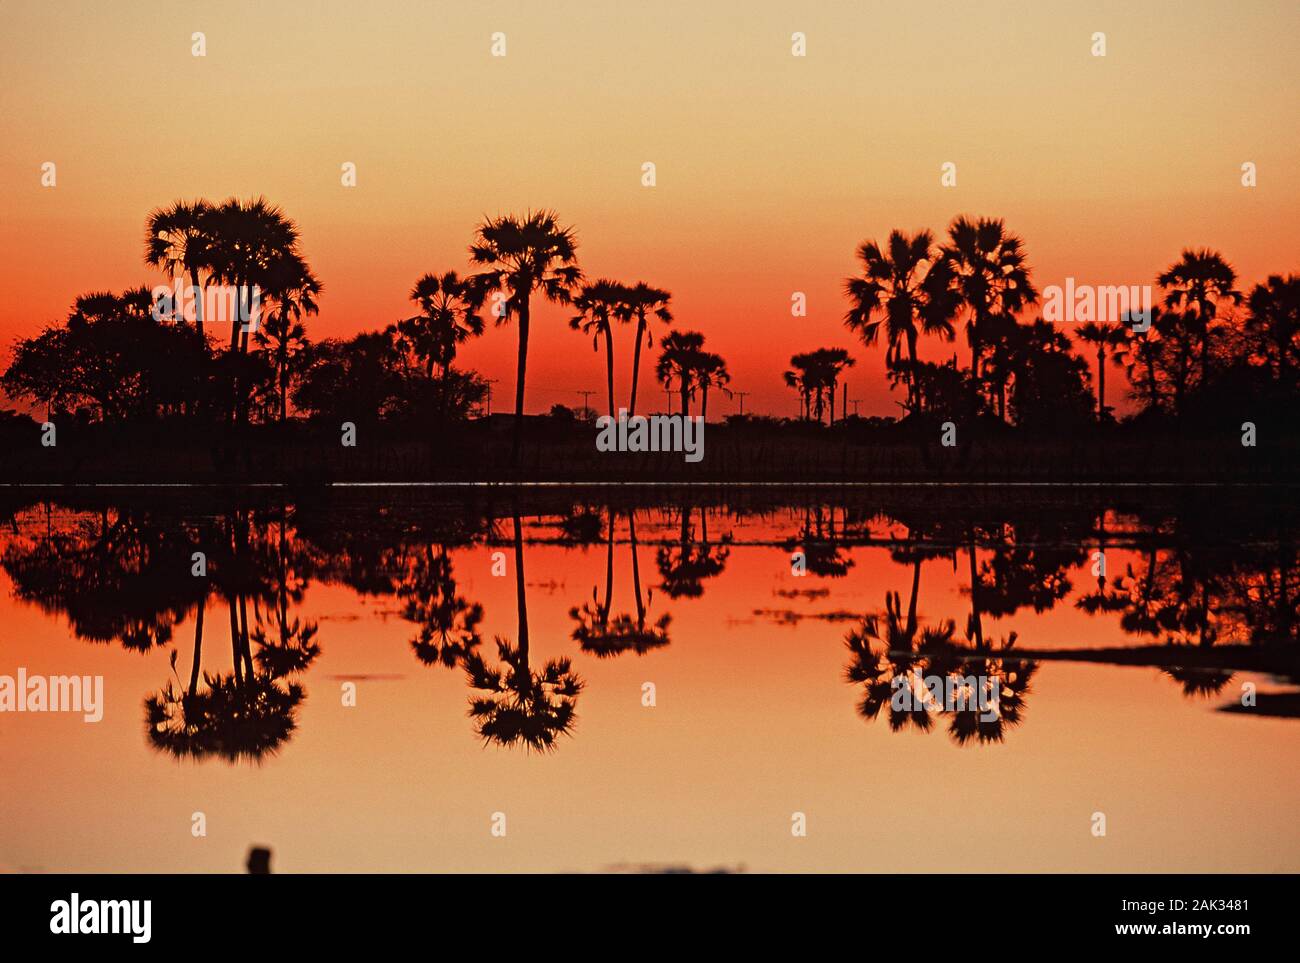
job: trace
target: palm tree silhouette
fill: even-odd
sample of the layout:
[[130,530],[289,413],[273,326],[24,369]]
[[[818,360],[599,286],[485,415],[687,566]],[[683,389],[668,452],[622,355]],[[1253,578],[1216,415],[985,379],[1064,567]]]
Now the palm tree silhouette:
[[710,352],[701,352],[697,360],[694,371],[694,378],[701,391],[701,417],[707,421],[707,404],[710,387],[715,387],[731,398],[732,394],[728,387],[731,377],[724,360],[720,355]]
[[287,419],[287,402],[292,374],[300,368],[309,345],[305,328],[301,321],[304,314],[315,314],[318,310],[315,298],[322,286],[307,270],[306,274],[298,272],[298,264],[279,262],[271,272],[268,280],[274,287],[272,296],[277,308],[257,328],[254,334],[255,342],[268,354],[276,373],[278,416],[281,423]]
[[628,413],[634,416],[639,376],[639,363],[643,339],[647,348],[653,346],[653,339],[648,326],[649,318],[653,317],[667,325],[673,320],[669,305],[671,297],[669,292],[639,282],[624,288],[619,316],[621,320],[636,319],[637,325],[632,366],[632,377]]
[[1235,289],[1236,273],[1218,252],[1207,249],[1184,249],[1179,260],[1159,275],[1157,281],[1166,292],[1165,307],[1182,311],[1186,319],[1192,323],[1200,345],[1200,364],[1202,385],[1209,382],[1211,326],[1216,319],[1219,303],[1227,301],[1234,305],[1242,302],[1242,294]]
[[549,659],[538,672],[530,664],[529,635],[525,586],[521,521],[517,511],[513,516],[518,632],[518,646],[513,646],[501,636],[496,639],[501,666],[489,667],[478,652],[472,651],[462,659],[470,687],[483,694],[471,698],[469,714],[475,723],[476,731],[484,740],[506,746],[521,745],[530,750],[551,751],[558,735],[571,733],[575,720],[576,701],[584,686],[567,658]]
[[254,286],[271,291],[270,274],[275,271],[275,288],[282,292],[292,290],[301,284],[308,285],[310,272],[298,253],[299,232],[296,224],[285,215],[282,209],[260,197],[246,202],[232,197],[221,203],[204,219],[209,226],[210,243],[207,250],[214,279],[238,289],[239,307],[231,319],[231,351],[247,350],[248,330],[241,331],[241,316],[251,318]]
[[1300,363],[1300,348],[1297,344],[1297,336],[1300,332],[1300,276],[1290,275],[1284,278],[1277,274],[1269,276],[1266,283],[1255,285],[1248,298],[1249,313],[1245,320],[1245,330],[1256,337],[1267,364],[1273,370],[1277,384],[1289,387],[1292,374]]
[[[811,351],[793,355],[790,360],[792,367],[783,373],[784,382],[799,393],[801,408],[801,418],[810,419],[812,410],[811,400],[814,392],[820,393],[821,387],[817,379],[818,376],[812,358]],[[821,415],[821,404],[819,395],[817,418],[819,422]]]
[[[1031,282],[1021,239],[1007,230],[1002,219],[980,218],[974,221],[962,215],[949,226],[949,243],[943,247],[943,255],[953,274],[953,283],[961,303],[970,311],[966,329],[971,351],[972,392],[977,392],[984,349],[991,342],[996,344],[1009,326],[1014,326],[1014,315],[1026,306],[1037,303],[1037,293]],[[1005,381],[999,385],[999,416],[1005,416]]]
[[579,313],[570,319],[570,328],[592,336],[593,350],[599,350],[599,341],[603,338],[606,350],[607,384],[609,416],[615,418],[613,341],[612,326],[624,303],[626,289],[619,283],[606,279],[601,279],[584,286],[574,298],[572,303]]
[[1098,377],[1097,400],[1097,416],[1099,422],[1105,421],[1108,408],[1105,404],[1105,368],[1108,349],[1118,349],[1126,344],[1127,330],[1114,322],[1086,322],[1078,327],[1075,333],[1077,340],[1096,347]]
[[484,219],[477,229],[476,239],[469,249],[471,262],[486,269],[479,276],[484,283],[509,292],[498,323],[505,323],[512,313],[518,315],[518,348],[515,399],[515,419],[511,460],[513,466],[519,463],[532,294],[538,290],[550,302],[569,303],[572,290],[582,277],[576,262],[576,238],[572,228],[561,227],[554,211],[527,212],[522,218],[512,215]]
[[1158,411],[1160,407],[1160,390],[1157,380],[1157,367],[1162,347],[1156,337],[1162,324],[1159,311],[1153,308],[1150,323],[1139,330],[1127,325],[1121,328],[1123,342],[1115,347],[1113,355],[1114,363],[1123,368],[1136,396],[1143,398],[1147,411]]
[[659,381],[666,389],[671,387],[673,379],[677,379],[681,405],[680,414],[684,417],[689,416],[689,400],[694,391],[694,379],[703,347],[704,337],[701,333],[692,331],[673,331],[660,340],[661,353],[656,366],[656,374]]
[[428,273],[419,278],[408,298],[420,308],[420,314],[398,322],[397,329],[409,349],[425,366],[425,376],[432,378],[435,365],[446,376],[455,358],[458,346],[483,333],[485,324],[479,313],[486,295],[483,285],[472,278],[460,278],[454,270],[439,275]]
[[855,361],[844,348],[820,348],[811,353],[811,358],[816,374],[816,381],[820,386],[825,388],[828,395],[829,407],[828,424],[834,424],[834,409],[836,393],[840,377],[846,369],[855,365]]
[[955,337],[952,319],[960,305],[951,265],[934,246],[934,238],[930,231],[922,230],[910,238],[896,229],[889,235],[886,250],[871,240],[860,245],[857,255],[863,266],[863,275],[845,280],[845,288],[852,305],[845,317],[845,324],[859,335],[866,346],[874,346],[884,325],[887,346],[886,365],[898,365],[904,342],[908,352],[907,374],[908,408],[913,412],[919,410],[916,379],[917,343],[920,334],[935,334],[950,342]]
[[146,222],[145,263],[158,268],[171,275],[188,275],[195,297],[195,329],[200,345],[206,350],[207,344],[203,327],[204,291],[200,283],[200,272],[213,269],[213,253],[211,249],[212,206],[205,200],[191,202],[177,201],[165,208],[156,208],[149,214]]

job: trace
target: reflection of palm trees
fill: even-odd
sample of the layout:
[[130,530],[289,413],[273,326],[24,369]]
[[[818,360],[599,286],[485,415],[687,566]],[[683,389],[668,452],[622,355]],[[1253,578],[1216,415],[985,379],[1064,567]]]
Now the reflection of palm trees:
[[[284,682],[276,667],[255,671],[247,634],[233,634],[234,671],[229,674],[201,673],[206,690],[199,687],[204,602],[197,611],[193,661],[188,689],[179,689],[179,677],[145,700],[146,730],[152,747],[180,758],[218,755],[228,760],[255,759],[276,751],[296,729],[296,710],[306,695],[299,682]],[[311,652],[298,666],[304,669],[319,650],[306,639]],[[237,625],[233,598],[230,602],[232,627]],[[175,676],[176,654],[173,650],[171,664]],[[277,657],[267,660],[272,666],[282,661]]]
[[796,537],[786,540],[783,547],[788,551],[798,548],[803,552],[807,571],[817,577],[838,578],[847,574],[854,564],[853,560],[840,548],[833,507],[819,504],[805,508],[802,528]]
[[614,533],[615,512],[611,509],[609,513],[609,529],[606,560],[606,584],[603,604],[599,603],[594,586],[592,601],[570,610],[570,617],[577,623],[573,631],[573,640],[578,641],[583,651],[603,658],[631,651],[639,655],[669,644],[668,627],[672,617],[666,612],[652,623],[647,624],[649,596],[642,596],[634,512],[628,512],[628,520],[636,614],[611,614],[613,583]]
[[469,714],[474,721],[477,733],[487,741],[507,746],[522,744],[526,749],[552,750],[558,735],[571,733],[574,724],[576,701],[584,685],[573,671],[567,658],[549,659],[538,672],[531,667],[523,558],[523,543],[520,517],[516,512],[513,518],[518,630],[518,645],[514,646],[500,637],[496,640],[501,666],[489,667],[478,652],[472,650],[463,660],[469,684],[482,695],[471,697]]
[[674,547],[661,547],[656,554],[657,567],[663,580],[660,586],[670,599],[695,598],[703,594],[703,582],[720,574],[724,569],[730,553],[730,536],[724,536],[718,546],[710,543],[707,527],[707,510],[701,509],[701,537],[699,542],[695,542],[693,529],[690,523],[691,507],[684,505],[681,509],[681,523],[679,544]]
[[396,589],[397,596],[405,600],[401,616],[421,626],[411,645],[418,659],[426,665],[441,664],[453,668],[466,655],[480,644],[481,637],[478,630],[484,614],[482,605],[468,600],[458,594],[451,561],[445,546],[426,546],[423,553],[417,554],[408,573]]
[[[866,719],[875,720],[887,705],[890,730],[897,731],[909,726],[929,732],[938,713],[949,716],[948,734],[959,745],[1001,742],[1007,730],[1019,724],[1038,663],[1017,657],[1012,651],[1016,638],[1014,633],[998,644],[984,638],[973,527],[969,529],[968,562],[971,581],[971,606],[964,645],[955,640],[955,624],[948,619],[933,627],[920,627],[916,611],[922,556],[914,550],[911,595],[905,617],[898,593],[887,593],[884,615],[869,615],[845,637],[852,657],[845,674],[849,683],[864,685],[864,694],[857,711]],[[943,684],[943,699],[927,685],[936,679]],[[895,693],[907,688],[910,698],[895,701]]]
[[[302,685],[286,678],[306,670],[319,655],[316,624],[291,615],[290,603],[301,601],[304,583],[295,574],[286,526],[286,508],[280,507],[274,546],[267,545],[266,530],[258,533],[248,512],[234,511],[229,522],[229,554],[221,558],[213,579],[228,601],[233,671],[225,675],[201,671],[207,588],[207,579],[199,580],[204,592],[196,607],[194,646],[188,686],[182,689],[176,671],[177,653],[173,650],[170,661],[175,679],[145,699],[146,731],[154,748],[178,757],[220,756],[228,760],[255,759],[276,751],[296,730],[296,710],[306,696]],[[275,626],[268,628],[263,620],[259,603],[269,599]],[[258,626],[250,631],[247,603],[251,597],[256,611]]]
[[[924,630],[918,643],[915,610],[911,604],[905,621],[902,615],[899,595],[895,592],[886,594],[886,612],[882,615],[868,615],[845,638],[852,658],[845,671],[848,683],[864,685],[864,693],[857,710],[864,719],[873,720],[888,706],[887,719],[892,732],[911,726],[921,731],[928,731],[933,725],[932,713],[935,709],[925,690],[913,684],[913,673],[926,674],[928,651],[943,648],[951,638],[953,627],[951,621]],[[901,685],[912,688],[912,697],[904,707],[895,705],[893,694]]]
[[[1120,614],[1120,627],[1127,633],[1162,639],[1165,645],[1173,647],[1193,647],[1203,650],[1214,646],[1220,637],[1223,622],[1237,613],[1224,596],[1232,593],[1219,588],[1218,580],[1182,547],[1163,554],[1152,544],[1148,549],[1140,572],[1131,564],[1108,584],[1103,581],[1096,591],[1082,597],[1075,603],[1081,610],[1092,613],[1111,612]],[[1218,694],[1233,677],[1232,673],[1202,666],[1164,666],[1161,671],[1181,684],[1186,696],[1206,696]]]
[[103,509],[95,521],[80,520],[74,533],[51,532],[30,546],[11,542],[0,561],[13,583],[15,597],[38,604],[44,611],[65,613],[77,637],[94,642],[118,642],[130,650],[147,651],[170,643],[173,628],[197,597],[196,581],[189,575],[190,555],[203,536],[188,526],[161,526],[130,510],[113,512]]

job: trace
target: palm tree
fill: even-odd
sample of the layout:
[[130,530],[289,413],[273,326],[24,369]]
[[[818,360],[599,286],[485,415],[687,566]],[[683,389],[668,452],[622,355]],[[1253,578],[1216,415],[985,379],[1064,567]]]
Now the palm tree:
[[470,278],[460,278],[454,270],[439,275],[428,273],[419,278],[409,295],[409,299],[419,307],[421,314],[398,322],[397,330],[415,357],[425,364],[425,377],[432,378],[435,366],[439,367],[445,378],[455,358],[458,346],[484,332],[484,321],[478,313],[486,296],[483,286]]
[[731,377],[724,360],[720,355],[710,352],[701,352],[694,370],[694,378],[701,390],[701,417],[707,420],[707,401],[710,387],[717,388],[730,397],[731,393],[728,387]]
[[1297,344],[1297,337],[1300,333],[1300,277],[1293,275],[1270,275],[1265,284],[1257,284],[1248,298],[1249,314],[1244,322],[1246,330],[1260,339],[1261,350],[1278,383],[1289,388],[1290,374],[1300,360],[1300,348]]
[[[855,364],[855,360],[849,356],[847,350],[838,348],[820,348],[811,353],[811,358],[818,388],[825,388],[829,396],[829,414],[828,423],[833,424],[835,396],[839,380],[844,371]],[[819,419],[820,417],[820,399],[818,403]]]
[[648,327],[648,319],[652,316],[669,325],[673,319],[669,309],[670,293],[664,290],[651,287],[643,282],[639,282],[634,285],[625,287],[619,315],[621,320],[637,319],[637,328],[632,367],[632,380],[628,410],[629,416],[634,415],[639,375],[639,362],[643,338],[647,347],[653,346],[653,340]]
[[1122,327],[1123,342],[1113,350],[1113,362],[1124,369],[1135,396],[1144,398],[1147,411],[1158,411],[1160,407],[1160,390],[1157,378],[1157,367],[1162,346],[1155,336],[1162,325],[1161,314],[1158,309],[1153,309],[1151,323],[1138,330],[1128,326]]
[[[915,373],[917,362],[916,348],[919,334],[937,334],[950,342],[954,337],[952,321],[960,301],[953,285],[954,276],[951,264],[933,249],[934,241],[932,233],[924,229],[910,238],[896,229],[890,233],[885,251],[875,242],[864,242],[856,253],[863,266],[863,276],[846,279],[845,287],[852,304],[844,319],[847,326],[858,333],[866,346],[874,346],[884,325],[887,345],[886,365],[897,364],[904,341],[908,351],[908,408],[914,412],[919,408]],[[878,310],[883,316],[875,317]]]
[[[1021,239],[1006,230],[1002,219],[979,218],[975,222],[961,215],[949,227],[949,244],[944,247],[943,255],[953,274],[953,283],[961,304],[969,310],[966,332],[971,349],[972,392],[977,392],[983,351],[989,342],[997,343],[1000,330],[1015,322],[1013,316],[1026,306],[1037,303],[1037,292],[1031,283]],[[1005,380],[999,386],[999,416],[1005,414]]]
[[522,744],[528,749],[547,751],[553,749],[558,735],[571,733],[574,724],[576,701],[583,688],[583,682],[572,670],[570,660],[563,658],[549,660],[539,672],[532,669],[530,660],[521,521],[517,512],[513,517],[517,612],[518,616],[518,644],[514,647],[501,637],[496,640],[502,667],[490,668],[477,651],[471,651],[463,660],[469,685],[483,695],[471,698],[470,715],[475,721],[477,733],[486,740],[507,746]]
[[1075,336],[1079,341],[1095,346],[1097,354],[1098,386],[1097,395],[1098,411],[1098,422],[1105,421],[1107,408],[1105,404],[1105,372],[1107,349],[1120,349],[1126,342],[1127,329],[1114,322],[1086,322],[1078,327]]
[[237,287],[239,304],[231,320],[231,352],[248,349],[248,330],[244,331],[241,339],[241,317],[252,317],[254,288],[289,290],[296,286],[290,279],[296,276],[301,284],[306,284],[311,272],[297,250],[299,234],[296,224],[278,207],[260,197],[246,202],[231,197],[209,213],[204,220],[209,226],[210,243],[207,250],[213,279]]
[[571,299],[571,290],[582,278],[576,262],[576,238],[572,228],[560,226],[554,211],[527,212],[522,218],[512,215],[484,219],[477,229],[476,239],[469,249],[471,262],[487,269],[479,275],[485,284],[508,291],[505,310],[498,321],[505,323],[513,313],[518,315],[518,350],[515,401],[515,421],[512,444],[512,465],[518,465],[521,439],[531,303],[533,291],[540,291],[548,301],[567,304]]
[[1208,249],[1184,249],[1179,260],[1157,277],[1158,284],[1167,291],[1164,304],[1167,308],[1181,310],[1189,321],[1193,318],[1200,349],[1201,385],[1207,384],[1209,379],[1209,355],[1211,336],[1211,325],[1216,318],[1219,301],[1229,300],[1233,305],[1242,303],[1242,294],[1234,288],[1236,274],[1219,253]]
[[213,208],[207,201],[199,200],[192,203],[177,200],[170,207],[153,209],[146,220],[145,264],[162,269],[168,276],[188,275],[195,295],[195,329],[201,346],[206,349],[203,327],[203,289],[200,283],[200,271],[211,271],[213,264],[210,232]]
[[[783,379],[786,385],[796,390],[800,396],[801,410],[801,418],[806,419],[810,417],[811,411],[810,400],[815,387],[811,357],[811,353],[806,352],[793,355],[790,360],[792,367],[783,373]],[[818,417],[820,421],[820,411]]]
[[676,377],[681,401],[681,416],[689,416],[689,400],[694,390],[693,380],[703,349],[704,336],[700,332],[688,331],[674,331],[660,340],[661,354],[656,366],[656,374],[659,381],[667,389],[671,387],[672,380]]
[[259,328],[254,337],[259,346],[269,358],[276,371],[276,400],[279,422],[287,420],[287,399],[293,374],[300,369],[309,347],[304,325],[280,311]]
[[301,318],[318,312],[316,297],[322,285],[299,258],[278,260],[268,267],[265,277],[268,301],[275,306],[265,321],[259,324],[252,337],[269,354],[276,371],[279,421],[286,421],[288,389],[294,371],[300,368],[309,344]]
[[593,350],[599,350],[598,342],[603,337],[606,349],[607,384],[609,416],[615,418],[613,344],[612,325],[616,316],[622,309],[626,288],[618,283],[605,278],[583,287],[572,301],[579,313],[569,320],[571,328],[592,336]]

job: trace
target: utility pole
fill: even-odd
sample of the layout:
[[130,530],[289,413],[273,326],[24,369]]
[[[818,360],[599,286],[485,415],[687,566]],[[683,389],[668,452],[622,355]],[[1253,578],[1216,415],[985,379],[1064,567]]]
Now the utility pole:
[[742,391],[737,391],[733,393],[739,398],[739,413],[743,418],[744,412],[744,399],[752,392]]
[[850,403],[854,406],[854,412],[855,418],[858,417],[858,406],[861,400],[862,399],[849,399]]
[[587,391],[580,390],[575,393],[583,396],[583,409],[584,420],[586,415],[590,410],[588,400],[590,396],[597,393],[596,391],[587,390]]
[[671,388],[667,383],[665,386],[665,392],[667,404],[667,414],[671,415],[672,403],[672,397],[673,393]]
[[486,379],[488,385],[487,392],[486,405],[487,409],[486,413],[490,418],[493,393],[492,385],[498,383],[500,379]]

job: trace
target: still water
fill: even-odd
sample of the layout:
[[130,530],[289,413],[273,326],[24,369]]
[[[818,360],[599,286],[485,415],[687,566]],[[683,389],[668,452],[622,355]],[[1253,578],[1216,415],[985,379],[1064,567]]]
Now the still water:
[[[250,845],[270,847],[275,871],[745,870],[750,871],[1299,871],[1300,560],[1289,493],[932,489],[918,491],[557,491],[440,493],[389,488],[298,497],[276,491],[33,493],[0,504],[0,676],[103,676],[103,720],[56,712],[0,712],[0,868],[12,871],[240,871]],[[986,686],[983,706],[945,700],[971,678]]]

